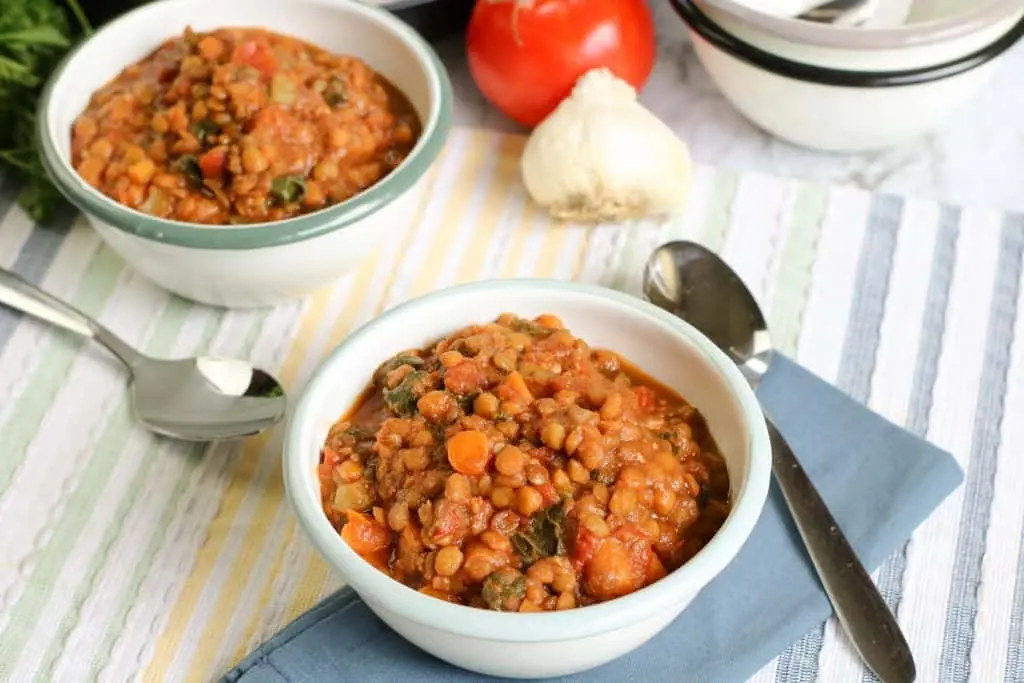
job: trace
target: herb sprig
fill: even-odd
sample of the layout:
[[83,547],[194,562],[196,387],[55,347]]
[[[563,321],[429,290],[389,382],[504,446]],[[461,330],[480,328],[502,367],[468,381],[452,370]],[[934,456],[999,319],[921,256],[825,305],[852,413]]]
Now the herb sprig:
[[[23,185],[18,198],[19,203],[34,220],[44,220],[61,203],[60,195],[50,182],[39,158],[35,132],[36,106],[43,87],[52,70],[71,47],[79,35],[89,35],[92,29],[78,0],[66,0],[64,4],[49,0],[5,0],[0,15],[0,163],[9,168]],[[72,28],[67,12],[73,16],[78,28]]]

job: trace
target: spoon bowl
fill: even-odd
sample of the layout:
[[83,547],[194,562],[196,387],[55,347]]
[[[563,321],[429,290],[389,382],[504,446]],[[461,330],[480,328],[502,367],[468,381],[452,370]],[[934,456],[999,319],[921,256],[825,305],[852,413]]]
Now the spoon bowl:
[[286,411],[286,398],[282,387],[271,375],[240,360],[208,356],[179,360],[163,360],[144,358],[132,370],[134,379],[131,384],[132,405],[137,419],[149,429],[162,435],[190,440],[211,441],[255,434],[272,426],[282,419]]
[[188,441],[210,441],[248,436],[269,428],[285,416],[288,400],[280,383],[270,375],[242,360],[210,356],[178,360],[155,359],[141,354],[96,321],[9,271],[0,268],[0,303],[100,343],[126,366],[131,375],[130,394],[134,414],[143,425],[158,434]]
[[[885,683],[910,683],[915,680],[916,670],[912,654],[895,618],[783,436],[769,418],[765,417],[772,445],[772,471],[801,538],[839,620],[864,663]],[[755,299],[737,274],[714,252],[694,242],[677,241],[661,245],[649,258],[644,274],[644,294],[650,302],[687,321],[705,335],[736,362],[749,383],[756,388],[769,369],[773,350],[765,319]]]

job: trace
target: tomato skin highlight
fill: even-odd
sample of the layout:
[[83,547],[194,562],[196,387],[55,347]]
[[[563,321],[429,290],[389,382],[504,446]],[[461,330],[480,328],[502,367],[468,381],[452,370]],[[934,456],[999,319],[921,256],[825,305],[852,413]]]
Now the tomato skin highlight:
[[604,67],[639,90],[650,75],[655,59],[655,32],[650,9],[645,0],[477,0],[467,30],[467,58],[472,77],[485,98],[512,120],[526,127],[536,127],[570,93],[578,78],[591,69]]

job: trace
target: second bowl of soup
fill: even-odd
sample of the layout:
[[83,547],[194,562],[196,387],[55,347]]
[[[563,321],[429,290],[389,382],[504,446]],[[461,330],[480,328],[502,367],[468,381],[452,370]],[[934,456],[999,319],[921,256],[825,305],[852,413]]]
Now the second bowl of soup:
[[443,67],[423,40],[389,13],[351,1],[301,0],[287,4],[258,0],[242,5],[221,0],[168,0],[143,6],[115,20],[87,39],[56,71],[43,96],[38,124],[44,163],[61,192],[84,211],[105,241],[141,273],[177,294],[207,303],[234,306],[266,306],[305,294],[354,269],[384,238],[405,227],[416,186],[440,152],[450,127],[451,90]]

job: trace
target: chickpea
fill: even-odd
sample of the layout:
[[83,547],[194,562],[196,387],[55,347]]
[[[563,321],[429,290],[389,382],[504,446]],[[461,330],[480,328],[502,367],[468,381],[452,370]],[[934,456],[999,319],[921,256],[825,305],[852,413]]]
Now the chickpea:
[[326,160],[317,164],[313,170],[313,177],[318,181],[332,181],[338,177],[339,170],[337,165],[334,161]]
[[[526,599],[521,602],[518,612],[523,613],[533,613],[542,611],[542,608],[537,604],[528,599]],[[527,598],[529,598],[529,594],[527,594]]]
[[576,456],[582,465],[589,470],[594,470],[598,469],[604,464],[606,455],[602,446],[597,440],[590,439],[583,442],[578,449]]
[[505,536],[492,530],[486,530],[479,535],[479,540],[493,550],[504,553],[510,553],[512,549],[509,539]]
[[686,472],[683,476],[687,489],[691,496],[697,496],[700,492],[700,486],[695,477],[690,472]]
[[429,454],[424,447],[415,447],[402,450],[402,455],[405,466],[408,470],[417,471],[425,470],[431,460]]
[[108,160],[112,154],[113,150],[113,143],[107,138],[103,137],[96,140],[89,146],[89,155],[93,157],[97,157],[104,160]]
[[605,538],[611,535],[611,531],[606,521],[597,515],[592,514],[588,514],[580,517],[580,524],[591,533],[598,538]]
[[566,438],[564,445],[565,451],[570,455],[574,455],[582,442],[583,438],[583,428],[578,426],[573,428]]
[[621,417],[623,401],[621,393],[616,392],[608,395],[601,407],[599,413],[602,419],[607,420],[615,420]]
[[162,134],[167,132],[169,128],[169,122],[167,118],[163,113],[158,112],[152,117],[150,125],[153,131],[159,134]]
[[642,568],[634,567],[626,546],[615,538],[610,538],[602,543],[584,569],[584,578],[587,592],[596,598],[604,600],[628,594],[642,587],[644,579]]
[[564,329],[564,324],[558,317],[551,314],[542,314],[536,318],[535,322],[543,328],[559,330]]
[[468,581],[480,582],[494,571],[508,565],[509,561],[508,555],[492,549],[480,541],[472,541],[465,547],[462,568]]
[[551,480],[557,493],[563,497],[568,497],[572,495],[573,490],[572,483],[569,476],[563,469],[556,469],[551,476]]
[[444,367],[449,368],[459,364],[465,359],[459,351],[446,351],[440,354],[439,359]]
[[307,207],[314,207],[322,205],[326,202],[326,195],[320,184],[311,180],[306,182],[305,191],[302,198],[302,204]]
[[499,473],[510,477],[522,474],[526,456],[517,446],[507,445],[498,453],[495,459],[495,467]]
[[561,450],[565,441],[566,435],[565,427],[561,423],[553,421],[547,421],[542,425],[540,437],[543,443],[554,450]]
[[495,418],[500,408],[500,403],[496,396],[489,392],[483,392],[475,398],[473,407],[474,413],[486,419],[490,420]]
[[610,493],[606,485],[598,483],[594,485],[591,492],[594,497],[603,505],[607,505],[610,495]]
[[453,502],[465,503],[471,498],[471,489],[469,481],[465,475],[458,473],[454,473],[448,477],[445,486],[445,497]]
[[514,370],[516,365],[517,353],[512,349],[503,349],[495,354],[492,358],[493,365],[504,372],[510,372]]
[[387,516],[387,521],[388,525],[393,531],[400,532],[405,528],[409,521],[410,515],[408,505],[404,502],[397,502],[390,507]]
[[435,423],[448,423],[456,416],[457,404],[454,398],[445,391],[433,390],[423,395],[417,402],[417,408],[424,418]]
[[510,510],[504,510],[493,515],[490,521],[490,529],[505,536],[509,536],[516,532],[519,526],[520,520],[520,516],[516,513]]
[[549,482],[549,478],[548,470],[542,465],[536,462],[531,462],[526,467],[526,477],[530,484],[537,486],[539,486]]
[[511,507],[513,503],[515,496],[513,489],[503,486],[499,486],[493,488],[490,492],[490,499],[495,508],[504,509]]
[[544,558],[536,562],[527,569],[527,576],[533,579],[543,585],[548,585],[553,582],[555,574],[555,568],[553,563]]
[[663,517],[668,516],[672,511],[676,503],[676,494],[669,489],[663,489],[655,492],[653,502],[654,509],[657,514]]
[[247,173],[259,173],[264,171],[269,167],[269,163],[261,151],[255,147],[248,146],[242,150],[241,159],[243,167]]
[[438,551],[434,558],[434,569],[437,574],[444,577],[449,577],[454,575],[462,566],[464,557],[463,552],[456,546],[445,546]]
[[576,604],[574,595],[570,592],[563,592],[558,597],[556,601],[555,608],[557,610],[565,610],[574,608]]
[[589,481],[589,473],[585,467],[580,462],[574,458],[569,460],[567,467],[568,469],[568,476],[573,482],[582,483]]
[[516,492],[516,502],[519,513],[525,516],[530,516],[540,509],[543,504],[543,497],[538,490],[531,486],[525,486],[520,488]]
[[637,497],[632,489],[616,487],[609,502],[609,511],[614,514],[620,517],[625,518],[636,510],[637,506]]
[[338,465],[335,469],[335,474],[340,483],[350,483],[358,480],[363,477],[363,467],[357,462],[353,460],[346,460]]
[[155,172],[156,168],[154,162],[147,158],[145,158],[130,165],[128,169],[128,174],[132,181],[140,185],[147,184]]

